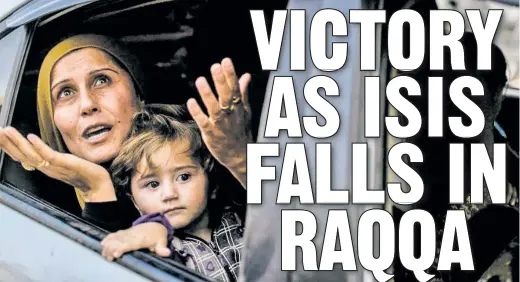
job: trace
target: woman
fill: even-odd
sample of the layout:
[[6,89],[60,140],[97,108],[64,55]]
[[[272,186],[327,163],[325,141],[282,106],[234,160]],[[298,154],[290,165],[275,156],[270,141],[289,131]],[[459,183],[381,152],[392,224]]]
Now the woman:
[[[37,169],[49,176],[74,186],[85,218],[109,230],[115,230],[128,227],[135,215],[125,202],[118,202],[107,168],[118,152],[123,141],[128,135],[133,115],[143,107],[145,98],[143,76],[136,60],[116,41],[105,36],[86,34],[71,37],[57,44],[47,55],[40,70],[38,84],[38,118],[42,139],[30,133],[25,139],[16,129],[9,127],[0,130],[0,148],[27,170]],[[221,64],[214,64],[210,69],[219,97],[218,101],[206,80],[201,76],[195,83],[209,114],[205,115],[194,99],[188,100],[188,110],[202,131],[203,138],[214,157],[236,177],[245,188],[246,144],[253,140],[249,125],[250,113],[246,90],[251,78],[249,74],[245,74],[238,81],[231,59],[224,59]]]

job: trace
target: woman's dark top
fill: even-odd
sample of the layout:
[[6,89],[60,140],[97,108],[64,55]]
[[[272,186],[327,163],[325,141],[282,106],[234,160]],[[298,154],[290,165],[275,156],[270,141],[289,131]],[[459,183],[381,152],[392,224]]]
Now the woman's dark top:
[[86,220],[110,232],[114,232],[119,230],[126,229],[132,226],[132,222],[140,216],[140,215],[130,199],[126,197],[120,197],[117,201],[93,203],[85,203],[85,207],[82,212],[82,217]]
[[[110,232],[114,232],[131,227],[134,220],[141,216],[131,199],[127,195],[119,194],[116,190],[117,201],[104,202],[86,203],[84,208],[82,211],[82,217],[86,220],[95,225]],[[105,168],[110,172],[111,162],[99,164]]]

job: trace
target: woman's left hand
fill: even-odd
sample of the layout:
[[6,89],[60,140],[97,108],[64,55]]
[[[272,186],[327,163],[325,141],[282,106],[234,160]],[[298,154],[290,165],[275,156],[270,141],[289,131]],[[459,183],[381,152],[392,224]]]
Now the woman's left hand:
[[251,127],[251,113],[248,98],[247,88],[251,80],[251,76],[247,73],[238,79],[232,62],[228,57],[219,64],[214,64],[211,68],[211,73],[218,95],[218,101],[212,91],[206,79],[202,77],[198,78],[196,82],[197,89],[207,109],[209,117],[203,112],[197,102],[193,99],[188,100],[188,110],[200,128],[205,143],[212,155],[234,175],[241,183],[243,187],[246,187],[246,160],[247,144],[253,142]]

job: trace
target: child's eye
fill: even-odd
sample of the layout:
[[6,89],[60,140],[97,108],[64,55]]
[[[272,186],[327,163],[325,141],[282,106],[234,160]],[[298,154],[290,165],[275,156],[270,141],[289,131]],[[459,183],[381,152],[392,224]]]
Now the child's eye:
[[184,182],[188,180],[189,180],[189,179],[191,175],[189,174],[181,174],[177,177],[177,181],[181,181]]
[[155,181],[151,181],[149,182],[144,186],[147,188],[151,188],[153,189],[158,187],[159,186],[159,182]]
[[110,81],[109,77],[108,77],[105,75],[100,75],[96,77],[94,81],[94,86],[98,86],[109,83]]

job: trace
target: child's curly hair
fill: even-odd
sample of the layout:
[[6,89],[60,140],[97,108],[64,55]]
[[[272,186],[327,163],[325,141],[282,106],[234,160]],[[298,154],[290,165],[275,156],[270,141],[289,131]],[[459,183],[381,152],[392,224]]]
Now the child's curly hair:
[[[145,106],[143,110],[135,115],[133,119],[131,131],[126,141],[124,142],[118,155],[114,160],[110,168],[112,178],[116,191],[119,196],[131,196],[130,180],[137,166],[142,159],[146,159],[149,166],[153,167],[151,160],[152,154],[169,142],[180,140],[185,140],[189,142],[189,152],[193,159],[197,161],[204,168],[210,180],[210,184],[215,181],[211,181],[214,164],[214,159],[206,147],[202,139],[200,131],[194,121],[190,119],[184,106],[176,105],[152,104]],[[214,189],[210,188],[210,192]]]

